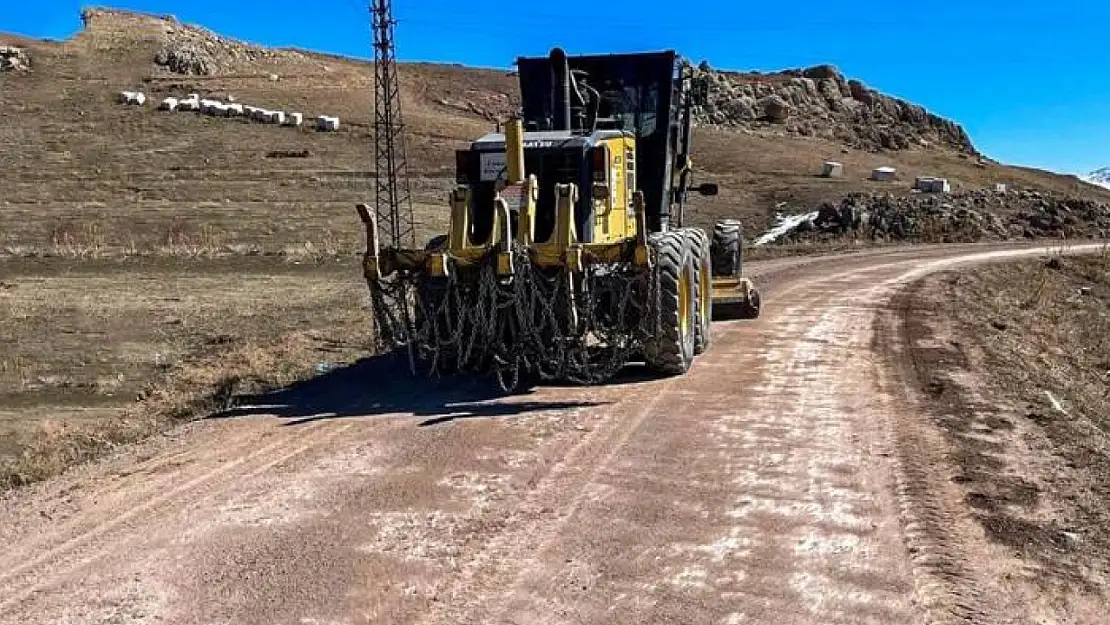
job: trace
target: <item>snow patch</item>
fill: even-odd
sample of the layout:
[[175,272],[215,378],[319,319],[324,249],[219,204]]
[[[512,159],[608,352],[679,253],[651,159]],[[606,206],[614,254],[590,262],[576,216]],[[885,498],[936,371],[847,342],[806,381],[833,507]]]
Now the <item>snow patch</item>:
[[1092,172],[1084,176],[1080,176],[1080,179],[1086,182],[1109,189],[1110,189],[1110,167],[1106,167]]
[[811,222],[817,218],[818,212],[809,212],[809,213],[793,215],[784,215],[780,214],[776,216],[776,223],[753,243],[753,246],[761,246],[774,241],[797,228],[802,224],[806,222]]

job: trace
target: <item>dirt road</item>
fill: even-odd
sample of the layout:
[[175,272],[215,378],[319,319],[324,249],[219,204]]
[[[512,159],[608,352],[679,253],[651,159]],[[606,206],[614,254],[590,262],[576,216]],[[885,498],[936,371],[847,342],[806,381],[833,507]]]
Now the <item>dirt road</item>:
[[467,382],[421,386],[395,373],[397,363],[368,361],[170,434],[2,500],[0,526],[0,623],[420,623],[835,623],[1016,622],[1020,616],[992,584],[990,551],[967,517],[898,364],[896,323],[885,305],[900,285],[927,272],[967,263],[1042,252],[966,246],[871,254],[825,262],[787,260],[762,264],[766,312],[759,321],[716,323],[712,348],[684,379],[643,380],[633,372],[603,388],[541,388],[527,396],[494,399]]

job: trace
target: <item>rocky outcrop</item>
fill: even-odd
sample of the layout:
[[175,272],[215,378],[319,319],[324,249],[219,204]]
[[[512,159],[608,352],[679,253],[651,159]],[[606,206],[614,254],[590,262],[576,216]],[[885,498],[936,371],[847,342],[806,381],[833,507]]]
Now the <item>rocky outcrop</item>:
[[175,73],[187,75],[200,75],[207,76],[214,72],[217,64],[212,55],[202,47],[183,42],[171,42],[166,43],[164,47],[156,53],[154,60],[155,64]]
[[978,154],[968,135],[960,125],[926,111],[923,107],[879,93],[856,80],[848,80],[832,65],[823,65],[801,70],[789,70],[771,74],[760,74],[715,71],[703,63],[695,72],[695,80],[707,95],[706,104],[694,108],[695,120],[700,123],[743,128],[752,131],[819,137],[841,142],[850,147],[872,151],[908,149],[914,147],[940,147],[974,155]]
[[0,72],[23,72],[30,71],[31,65],[30,57],[25,49],[13,46],[0,46]]
[[1035,191],[1004,194],[977,190],[954,194],[898,196],[859,193],[851,194],[842,199],[839,204],[827,202],[820,205],[804,219],[795,219],[793,226],[775,238],[775,243],[794,243],[835,238],[902,240],[921,242],[964,242],[1029,238],[1106,238],[1110,233],[1110,205],[1080,198],[1055,196]]
[[224,37],[202,27],[182,23],[173,15],[157,15],[110,9],[91,8],[83,11],[81,15],[84,25],[84,36],[90,37],[104,45],[122,45],[126,42],[153,42],[156,50],[151,59],[153,64],[174,74],[207,76],[235,72],[255,63],[285,65],[291,62],[319,66],[323,64],[299,51],[267,48]]
[[294,61],[309,62],[305,54],[290,50],[276,50],[242,43],[194,26],[177,25],[173,27],[167,27],[162,46],[152,59],[155,64],[174,73],[188,75],[211,75],[232,71],[241,65],[280,60],[284,62]]

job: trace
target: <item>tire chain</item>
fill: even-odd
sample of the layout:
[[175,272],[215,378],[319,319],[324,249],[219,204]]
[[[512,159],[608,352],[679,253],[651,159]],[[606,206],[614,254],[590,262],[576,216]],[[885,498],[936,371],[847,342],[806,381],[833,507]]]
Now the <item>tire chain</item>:
[[[629,263],[590,265],[583,274],[573,275],[565,271],[546,272],[533,263],[525,249],[515,244],[512,253],[515,271],[510,280],[497,277],[494,254],[475,266],[454,268],[447,278],[433,278],[422,272],[398,272],[384,279],[368,281],[374,324],[374,344],[379,354],[398,349],[407,350],[412,373],[438,376],[447,373],[494,373],[502,390],[510,393],[527,376],[587,385],[606,382],[633,357],[638,349],[661,332],[659,276],[657,272]],[[436,297],[420,298],[417,294],[435,289]],[[425,324],[416,324],[416,307]],[[570,324],[572,307],[578,323]]]

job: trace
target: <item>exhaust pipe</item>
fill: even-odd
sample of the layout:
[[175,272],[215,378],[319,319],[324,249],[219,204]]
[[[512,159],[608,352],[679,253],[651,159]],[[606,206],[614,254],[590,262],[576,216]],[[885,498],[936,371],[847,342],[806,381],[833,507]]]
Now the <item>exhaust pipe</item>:
[[552,72],[554,130],[571,130],[571,111],[569,62],[566,54],[561,48],[555,47],[549,55]]
[[513,116],[506,125],[505,132],[505,139],[507,164],[507,184],[511,185],[518,184],[524,181],[524,158],[522,121],[519,117]]

